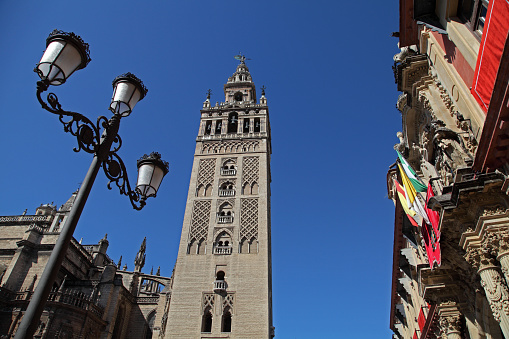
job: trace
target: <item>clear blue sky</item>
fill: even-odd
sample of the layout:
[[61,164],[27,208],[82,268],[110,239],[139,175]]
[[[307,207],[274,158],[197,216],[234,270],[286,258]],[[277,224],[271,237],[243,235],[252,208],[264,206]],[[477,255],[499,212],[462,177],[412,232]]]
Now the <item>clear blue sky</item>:
[[92,158],[87,152],[74,153],[75,138],[65,133],[57,117],[42,110],[35,97],[37,76],[32,70],[45,49],[45,39],[54,28],[75,32],[90,44],[92,61],[86,69],[76,72],[65,85],[52,88],[65,109],[77,111],[94,119],[100,115],[111,116],[107,109],[112,93],[111,82],[117,75],[130,71],[140,77],[149,89],[148,95],[121,124],[122,148],[119,153],[126,164],[132,183],[136,180],[136,161],[142,154],[157,150],[170,164],[170,173],[164,180],[157,198],[151,198],[142,212],[133,211],[127,198],[107,189],[105,175],[100,172],[74,236],[87,244],[96,243],[107,233],[110,241],[109,255],[116,261],[122,255],[130,270],[143,237],[147,235],[147,260],[144,272],[161,265],[162,275],[170,275],[176,259],[199,121],[199,112],[208,88],[212,89],[212,102],[223,101],[223,85],[239,63],[232,57],[240,51],[250,58],[247,62],[257,88],[266,85],[272,131],[272,223],[274,324],[277,339],[320,338],[390,338],[389,315],[393,236],[394,208],[386,193],[386,170],[395,160],[396,132],[401,129],[400,113],[395,108],[397,93],[392,72],[392,57],[397,51],[397,40],[389,34],[399,29],[397,1],[137,1],[81,1],[0,1],[0,59],[2,82],[0,93],[0,150],[3,160],[0,169],[0,215],[20,215],[26,207],[31,215],[41,203],[63,204],[83,179]]

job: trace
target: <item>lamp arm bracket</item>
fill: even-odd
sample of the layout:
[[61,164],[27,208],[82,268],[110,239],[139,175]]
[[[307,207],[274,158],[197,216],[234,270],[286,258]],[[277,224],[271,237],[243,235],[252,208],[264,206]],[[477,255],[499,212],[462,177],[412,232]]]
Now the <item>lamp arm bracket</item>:
[[113,150],[108,153],[107,159],[103,161],[102,165],[104,172],[106,176],[110,181],[107,185],[108,189],[111,189],[111,183],[114,182],[120,190],[120,194],[128,196],[134,209],[140,210],[147,204],[144,198],[139,196],[141,195],[131,188],[127,174],[126,168],[124,163],[121,158],[117,155],[115,150]]
[[[77,138],[78,146],[73,149],[76,152],[83,150],[88,153],[96,153],[100,144],[101,135],[100,132],[100,126],[105,127],[108,121],[105,117],[102,116],[97,119],[96,125],[85,116],[79,113],[63,110],[56,94],[52,93],[47,94],[46,101],[42,100],[42,93],[47,90],[49,85],[42,81],[37,81],[37,97],[39,102],[44,109],[51,113],[59,115],[59,121],[64,125],[64,131],[70,133]],[[121,142],[120,144],[116,149],[120,148]],[[70,117],[67,119],[64,117]]]

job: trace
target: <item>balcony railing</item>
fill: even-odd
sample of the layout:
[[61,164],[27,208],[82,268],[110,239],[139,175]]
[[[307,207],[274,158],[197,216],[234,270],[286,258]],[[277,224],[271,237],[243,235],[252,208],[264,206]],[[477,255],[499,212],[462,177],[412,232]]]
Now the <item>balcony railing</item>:
[[225,292],[227,287],[227,283],[223,280],[217,280],[215,281],[214,282],[214,292],[220,293],[221,292]]
[[[104,312],[103,308],[97,305],[93,302],[93,298],[84,294],[79,291],[73,290],[65,290],[61,292],[57,291],[50,292],[48,298],[48,302],[59,303],[69,305],[85,310],[89,311],[94,314],[100,318],[102,318]],[[27,302],[31,299],[33,292],[29,291],[22,292],[14,292],[6,293],[1,296],[7,297],[12,300],[19,301],[23,301]],[[0,290],[0,292],[8,292],[4,291]]]
[[229,169],[221,168],[221,175],[226,176],[231,176],[236,175],[236,169]]
[[220,189],[219,192],[219,196],[224,197],[235,196],[235,190],[233,189],[228,189],[224,190]]
[[214,249],[214,254],[223,255],[230,255],[232,252],[232,247],[230,246],[216,246]]
[[233,216],[229,215],[225,216],[218,216],[217,219],[219,224],[232,223],[233,221]]

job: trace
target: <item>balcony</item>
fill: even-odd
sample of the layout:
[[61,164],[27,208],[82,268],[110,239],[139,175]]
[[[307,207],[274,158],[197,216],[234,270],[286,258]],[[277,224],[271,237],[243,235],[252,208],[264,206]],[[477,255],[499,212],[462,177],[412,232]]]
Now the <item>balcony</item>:
[[230,245],[226,246],[215,246],[214,249],[214,254],[221,255],[230,255],[232,252],[232,246],[228,246]]
[[229,169],[221,168],[221,171],[220,172],[222,176],[232,176],[236,175],[236,169]]
[[233,222],[233,217],[232,215],[220,216],[218,214],[217,219],[218,224],[222,224],[231,223]]
[[218,280],[214,281],[214,292],[219,293],[221,293],[226,292],[227,284],[224,280]]
[[222,197],[230,197],[235,196],[235,190],[233,189],[220,189],[219,192],[219,196]]

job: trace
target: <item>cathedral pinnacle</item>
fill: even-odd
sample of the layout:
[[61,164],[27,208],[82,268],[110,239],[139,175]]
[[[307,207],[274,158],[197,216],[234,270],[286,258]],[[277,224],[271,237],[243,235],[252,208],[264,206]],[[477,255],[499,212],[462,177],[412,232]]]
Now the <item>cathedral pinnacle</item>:
[[146,257],[145,253],[146,249],[146,237],[145,237],[135,258],[135,272],[141,272],[141,270],[144,266],[145,262],[145,257]]

